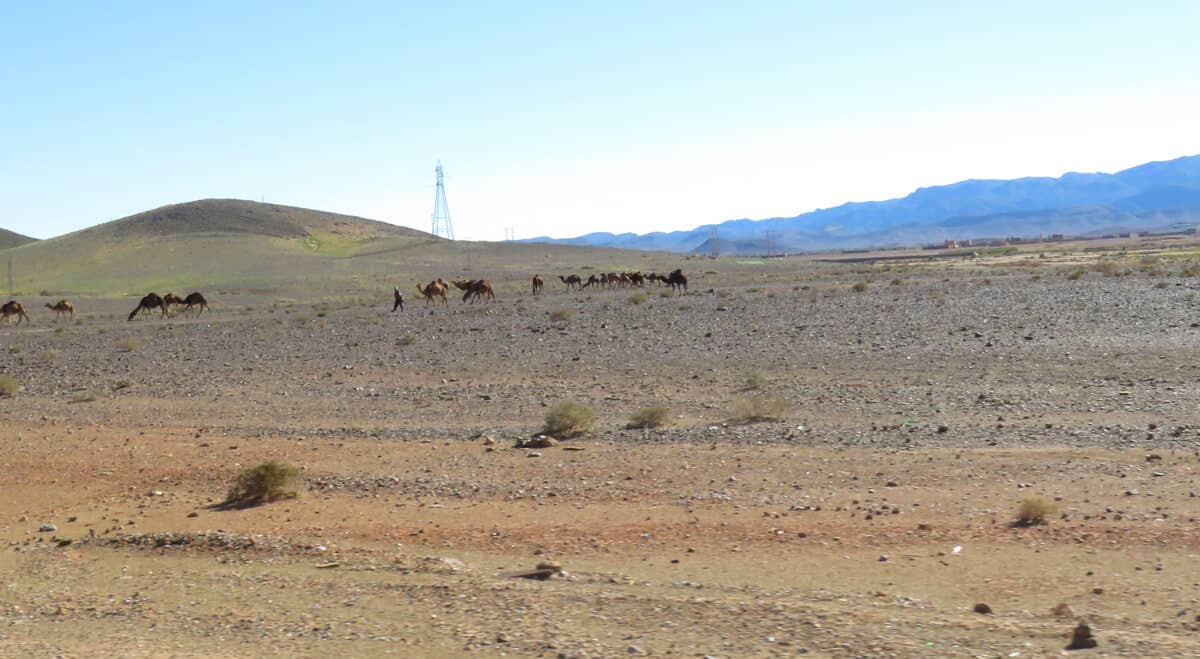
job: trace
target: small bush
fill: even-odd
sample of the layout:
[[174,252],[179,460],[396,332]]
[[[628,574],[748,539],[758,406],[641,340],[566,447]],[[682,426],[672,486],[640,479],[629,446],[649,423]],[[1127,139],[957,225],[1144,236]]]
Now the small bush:
[[765,375],[761,371],[755,370],[751,370],[745,374],[745,389],[756,390],[763,388],[767,382]]
[[253,506],[285,498],[292,498],[298,495],[297,487],[300,473],[298,467],[275,461],[267,461],[243,470],[238,474],[227,495],[224,505],[238,507]]
[[1043,524],[1047,522],[1049,516],[1055,512],[1055,504],[1044,496],[1032,496],[1025,499],[1019,506],[1016,523],[1020,526],[1030,526]]
[[117,379],[113,384],[113,390],[117,391],[130,388],[135,384],[131,380],[127,379]]
[[1067,275],[1067,279],[1073,281],[1081,279],[1084,276],[1085,272],[1083,269],[1076,269]]
[[576,310],[572,308],[562,308],[550,312],[550,318],[554,321],[568,321],[574,318],[576,314]]
[[675,295],[674,291],[670,290],[664,290],[659,293],[660,298],[670,298]]
[[630,296],[628,300],[630,304],[639,305],[644,303],[648,300],[646,294],[642,293],[637,293]]
[[118,348],[125,352],[132,352],[140,348],[142,344],[141,340],[136,337],[126,337],[118,342]]
[[654,406],[640,410],[633,414],[627,427],[636,429],[643,428],[657,428],[666,425],[669,421],[669,409],[665,406]]
[[410,332],[400,337],[396,341],[396,345],[401,346],[407,346],[412,345],[416,343],[418,339],[417,334]]
[[1169,287],[1169,284],[1166,282],[1160,282],[1162,281],[1155,283],[1155,288],[1160,289],[1164,289]]
[[851,288],[853,292],[859,293],[867,291],[869,287],[867,283],[863,282],[856,282]]
[[901,279],[895,278],[890,281],[890,285],[893,286],[901,286],[903,283]]
[[1116,260],[1106,259],[1100,259],[1094,264],[1093,269],[1107,277],[1111,277],[1122,276],[1128,272],[1124,265]]
[[7,397],[15,396],[20,389],[20,385],[19,381],[12,377],[6,376],[0,376],[0,395]]
[[71,404],[93,402],[98,398],[91,390],[86,389],[77,391],[74,393],[70,402]]
[[542,433],[559,437],[567,437],[579,435],[591,429],[595,422],[596,414],[591,408],[573,401],[565,401],[555,405],[547,412]]
[[736,397],[733,402],[733,416],[732,421],[740,423],[751,423],[780,420],[785,418],[790,408],[789,404],[783,397],[760,393]]

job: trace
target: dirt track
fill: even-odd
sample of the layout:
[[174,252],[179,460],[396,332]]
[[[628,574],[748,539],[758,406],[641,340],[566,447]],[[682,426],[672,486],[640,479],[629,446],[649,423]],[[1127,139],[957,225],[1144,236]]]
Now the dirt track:
[[[5,432],[0,449],[0,527],[7,587],[0,591],[0,655],[460,656],[464,653],[558,656],[673,655],[1037,655],[1058,653],[1077,618],[1091,621],[1103,652],[1126,655],[1195,655],[1197,618],[1198,414],[1194,282],[1186,278],[1032,275],[1018,269],[877,274],[863,293],[850,288],[868,276],[849,269],[804,267],[755,282],[717,267],[694,275],[690,296],[661,297],[661,289],[565,294],[555,281],[541,298],[505,296],[495,305],[431,307],[411,300],[404,315],[357,304],[298,306],[214,299],[218,314],[192,319],[123,321],[127,301],[80,301],[81,322],[0,328],[0,374],[16,378],[25,389],[0,403]],[[296,499],[233,512],[213,510],[237,469],[272,457],[302,466],[306,490]],[[532,452],[510,446],[537,431],[549,405],[573,399],[595,408],[600,422],[591,434]],[[785,398],[791,407],[782,421],[738,424],[735,399],[759,394]],[[1016,506],[1032,494],[1051,498],[1059,509],[1046,526],[1013,528]],[[632,412],[650,405],[669,405],[674,425],[657,431],[624,428]],[[567,574],[541,582],[502,576],[552,558]],[[745,389],[752,370],[764,381],[756,392]],[[1049,610],[1062,602],[1073,612],[1057,618]],[[575,316],[556,322],[549,314],[566,308]]]

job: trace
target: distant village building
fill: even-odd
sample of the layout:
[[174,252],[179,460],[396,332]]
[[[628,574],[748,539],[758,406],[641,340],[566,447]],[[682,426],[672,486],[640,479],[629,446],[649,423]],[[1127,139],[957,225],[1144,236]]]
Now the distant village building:
[[946,249],[957,249],[959,245],[957,241],[953,239],[945,239],[943,247]]

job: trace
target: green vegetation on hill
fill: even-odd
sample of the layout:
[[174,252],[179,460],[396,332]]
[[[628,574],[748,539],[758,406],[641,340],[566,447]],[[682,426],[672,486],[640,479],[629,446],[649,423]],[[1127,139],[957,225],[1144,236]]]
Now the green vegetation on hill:
[[168,206],[58,237],[0,251],[0,258],[12,257],[16,293],[30,295],[41,291],[106,296],[140,295],[148,291],[193,291],[270,293],[303,298],[360,291],[374,294],[397,287],[408,294],[416,282],[441,277],[489,278],[497,283],[497,293],[527,291],[532,273],[540,272],[550,286],[556,283],[554,275],[576,271],[585,262],[603,270],[670,269],[677,267],[678,257],[655,253],[517,243],[451,242],[414,230],[362,218],[291,207],[232,200],[207,200]]

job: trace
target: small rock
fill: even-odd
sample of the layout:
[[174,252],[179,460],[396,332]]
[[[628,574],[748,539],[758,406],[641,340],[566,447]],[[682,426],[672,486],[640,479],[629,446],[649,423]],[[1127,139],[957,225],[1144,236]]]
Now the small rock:
[[194,518],[199,516],[199,513],[195,511],[191,511],[193,512],[188,513],[187,517],[190,518]]
[[631,645],[626,650],[628,654],[644,654],[644,650],[637,646]]
[[1084,622],[1080,622],[1073,631],[1070,643],[1066,646],[1065,650],[1072,650],[1089,649],[1097,647],[1097,642],[1093,635],[1089,625]]
[[45,524],[39,527],[39,532],[53,532],[57,531],[57,525],[50,523],[49,524]]
[[887,562],[890,558],[886,555],[882,555],[878,558],[878,562]]
[[1050,612],[1052,616],[1063,618],[1074,617],[1074,610],[1067,603],[1063,602],[1052,608]]
[[992,608],[988,604],[984,603],[977,603],[973,608],[973,612],[980,614],[992,614],[993,612]]

